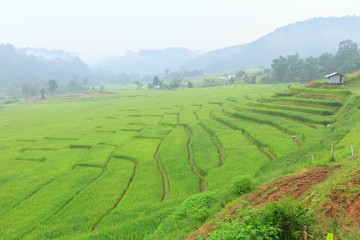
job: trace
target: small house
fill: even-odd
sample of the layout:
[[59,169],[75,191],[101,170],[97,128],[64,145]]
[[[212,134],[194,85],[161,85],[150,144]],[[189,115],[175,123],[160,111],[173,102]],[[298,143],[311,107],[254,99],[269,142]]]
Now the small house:
[[328,84],[343,84],[343,77],[345,76],[337,72],[335,72],[325,76],[327,79],[328,77]]

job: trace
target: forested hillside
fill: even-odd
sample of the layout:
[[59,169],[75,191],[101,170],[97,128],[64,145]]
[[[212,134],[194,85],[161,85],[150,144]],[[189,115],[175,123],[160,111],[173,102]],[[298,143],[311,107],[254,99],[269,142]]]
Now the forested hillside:
[[72,79],[85,78],[89,76],[90,70],[88,66],[78,58],[76,57],[69,61],[58,58],[52,59],[48,59],[37,57],[33,55],[28,55],[25,50],[18,49],[10,44],[2,44],[0,47],[0,85],[3,91],[7,92],[9,94],[13,94],[20,91],[21,92],[22,85],[26,83],[32,83],[40,86],[52,78],[59,82],[66,83]]
[[[207,73],[223,72],[240,69],[258,68],[260,66],[269,67],[273,59],[277,58],[281,55],[285,56],[299,53],[300,57],[317,56],[326,52],[335,53],[339,42],[348,39],[360,44],[360,32],[357,30],[360,25],[360,17],[354,16],[349,16],[340,18],[333,17],[329,18],[317,18],[291,24],[277,29],[273,32],[252,42],[213,51],[204,54],[185,64],[185,68],[192,69],[201,69]],[[242,31],[240,29],[233,31]]]

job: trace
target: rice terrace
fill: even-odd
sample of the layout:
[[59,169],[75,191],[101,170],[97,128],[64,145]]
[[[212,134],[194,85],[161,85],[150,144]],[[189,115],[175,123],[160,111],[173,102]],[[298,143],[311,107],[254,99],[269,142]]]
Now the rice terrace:
[[159,0],[106,1],[84,0],[16,0],[1,2],[0,14],[0,240],[326,240],[360,240],[360,5],[358,0],[326,1],[242,0],[209,1]]
[[[359,151],[360,138],[350,135],[359,133],[358,123],[351,127],[348,122],[358,121],[360,98],[349,89],[318,89],[295,86],[288,89],[288,84],[272,85],[242,85],[172,91],[142,90],[113,90],[110,96],[92,98],[54,99],[39,102],[25,101],[2,105],[0,122],[2,135],[0,148],[2,171],[1,178],[0,239],[142,239],[156,230],[163,219],[179,208],[185,199],[199,193],[213,193],[217,189],[226,189],[235,176],[247,176],[263,183],[302,168],[318,166],[329,162],[329,146],[334,143],[335,159],[351,158],[350,143],[355,147],[350,165],[356,164]],[[210,205],[217,205],[216,200],[211,199]]]

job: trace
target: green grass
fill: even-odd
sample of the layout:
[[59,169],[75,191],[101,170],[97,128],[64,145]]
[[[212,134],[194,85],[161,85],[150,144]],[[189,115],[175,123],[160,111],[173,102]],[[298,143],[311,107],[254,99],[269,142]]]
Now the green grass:
[[324,100],[308,99],[292,97],[280,97],[282,98],[278,98],[282,101],[292,102],[299,103],[311,104],[316,105],[320,105],[334,107],[340,107],[343,105],[342,103],[338,101]]
[[161,146],[159,151],[159,155],[162,161],[168,175],[170,183],[170,194],[169,199],[185,198],[195,193],[199,192],[198,180],[196,176],[192,173],[191,169],[188,163],[188,154],[186,144],[187,146],[188,136],[183,128],[177,126],[164,140]]
[[305,122],[317,124],[327,125],[335,122],[335,120],[322,116],[312,115],[304,113],[298,112],[279,110],[268,109],[262,108],[250,107],[242,106],[238,106],[236,109],[240,111],[246,111],[271,115],[289,118],[292,119]]
[[[339,133],[339,140],[347,132],[334,129],[338,122],[329,127],[312,128],[310,124],[338,120],[349,107],[346,102],[296,98],[275,98],[272,104],[257,103],[258,99],[271,97],[275,92],[284,92],[288,88],[286,84],[272,85],[238,85],[196,89],[181,89],[172,91],[154,90],[136,90],[132,87],[125,89],[121,86],[105,86],[115,94],[106,97],[91,99],[56,99],[40,102],[19,102],[0,108],[0,165],[0,239],[143,239],[157,229],[163,220],[180,206],[185,199],[199,193],[202,187],[210,191],[227,188],[233,178],[240,175],[258,179],[260,183],[312,164],[311,158],[307,158],[309,149],[320,149],[318,144],[332,134]],[[358,130],[354,130],[336,146],[335,158],[348,157],[350,142],[358,149]],[[167,198],[162,200],[164,193],[163,171],[167,173],[170,186]],[[248,109],[259,112],[235,111],[236,106],[245,106],[251,102],[254,106]],[[293,106],[292,101],[305,101],[308,106]],[[340,111],[329,118],[321,116],[329,114],[341,105]],[[291,141],[289,135],[296,135],[299,142]],[[159,157],[164,170],[159,169],[158,156]],[[182,235],[191,230],[187,226]],[[200,184],[199,173],[204,182]],[[271,160],[268,154],[276,156]],[[320,159],[321,153],[316,153]]]
[[307,92],[314,93],[329,94],[333,94],[350,95],[351,93],[351,91],[350,90],[342,89],[330,89],[312,88],[306,88],[297,86],[293,86],[295,87],[290,88],[290,91],[295,92]]
[[[192,143],[194,154],[194,159],[197,165],[203,174],[204,175],[208,175],[209,171],[218,167],[221,165],[219,158],[220,157],[217,149],[212,140],[210,135],[198,124],[192,124],[188,126],[192,132]],[[206,149],[206,151],[202,150]]]
[[335,112],[329,109],[317,108],[306,107],[296,106],[287,105],[271,104],[255,102],[249,104],[250,106],[267,108],[274,109],[287,110],[301,112],[313,114],[323,115],[324,116],[333,115],[334,113]]
[[272,126],[265,124],[260,125],[255,123],[225,116],[226,115],[216,114],[215,117],[220,120],[233,127],[243,131],[248,136],[261,147],[264,147],[266,151],[270,149],[277,157],[281,157],[286,155],[294,151],[298,148],[297,144],[293,141],[291,139],[289,135]]

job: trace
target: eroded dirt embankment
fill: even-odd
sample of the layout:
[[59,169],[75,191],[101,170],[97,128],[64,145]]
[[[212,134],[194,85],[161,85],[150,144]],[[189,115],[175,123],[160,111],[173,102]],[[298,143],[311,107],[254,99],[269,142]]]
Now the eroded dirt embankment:
[[[278,200],[280,197],[285,196],[296,198],[302,197],[310,188],[326,180],[328,176],[332,174],[335,170],[330,168],[324,167],[317,167],[305,169],[301,171],[278,179],[259,188],[258,189],[242,198],[240,199],[247,201],[253,206],[260,205],[272,200]],[[205,236],[214,229],[217,221],[204,225],[188,237],[187,240],[194,240],[198,239],[198,236]],[[239,207],[241,203],[240,202],[233,205],[221,212],[215,219],[222,219],[227,216],[232,215],[235,217],[236,211]]]

